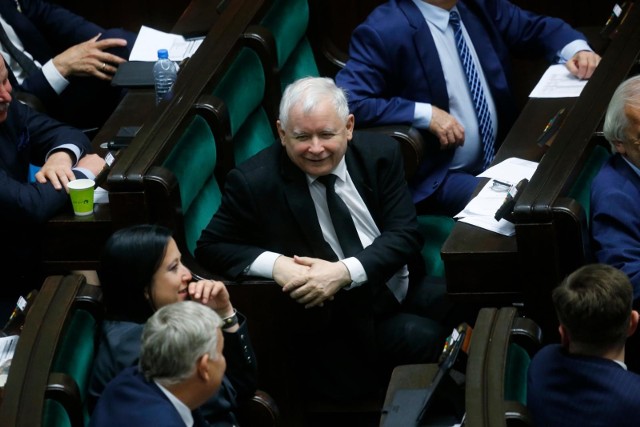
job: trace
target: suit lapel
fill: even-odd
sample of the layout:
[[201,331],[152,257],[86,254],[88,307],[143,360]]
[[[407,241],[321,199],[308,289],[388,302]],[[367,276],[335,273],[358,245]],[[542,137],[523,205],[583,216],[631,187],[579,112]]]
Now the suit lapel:
[[411,0],[399,0],[398,5],[413,30],[413,44],[416,50],[417,56],[424,71],[423,75],[427,79],[428,87],[432,94],[432,98],[431,103],[449,111],[449,99],[441,63],[437,51],[433,38],[426,22],[421,12]]
[[23,44],[26,51],[42,64],[49,60],[53,55],[46,40],[36,26],[22,13],[18,11],[13,1],[0,1],[0,13],[5,21],[11,25]]

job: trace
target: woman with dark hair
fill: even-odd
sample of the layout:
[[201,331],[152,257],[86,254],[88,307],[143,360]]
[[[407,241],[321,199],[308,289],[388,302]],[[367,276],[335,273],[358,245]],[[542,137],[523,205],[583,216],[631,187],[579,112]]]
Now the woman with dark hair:
[[89,392],[95,404],[107,383],[124,369],[138,363],[142,330],[145,322],[156,310],[166,305],[187,299],[198,301],[214,310],[223,319],[224,353],[227,363],[227,370],[218,393],[201,408],[212,426],[220,426],[237,424],[233,411],[242,400],[250,398],[255,393],[257,378],[255,356],[249,339],[244,317],[233,308],[225,285],[220,281],[202,280],[194,281],[191,272],[181,263],[181,255],[169,229],[153,225],[140,225],[116,231],[104,246],[99,273],[105,308],[105,319],[99,349],[96,358]]

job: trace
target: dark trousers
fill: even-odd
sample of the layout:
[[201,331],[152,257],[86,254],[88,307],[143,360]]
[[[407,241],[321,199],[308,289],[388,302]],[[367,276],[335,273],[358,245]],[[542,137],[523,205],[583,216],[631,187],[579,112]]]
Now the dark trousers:
[[480,181],[480,179],[469,173],[456,171],[449,171],[444,180],[437,190],[427,198],[421,201],[416,204],[416,209],[419,214],[443,215],[452,217],[461,211],[471,199],[474,191]]

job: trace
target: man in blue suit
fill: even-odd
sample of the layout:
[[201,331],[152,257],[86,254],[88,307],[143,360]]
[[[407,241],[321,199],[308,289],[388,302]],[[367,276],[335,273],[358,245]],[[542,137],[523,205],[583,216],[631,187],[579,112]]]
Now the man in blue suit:
[[110,86],[110,81],[119,64],[126,60],[135,41],[135,34],[121,29],[106,30],[59,6],[42,0],[0,0],[0,22],[10,41],[17,49],[26,51],[35,63],[25,65],[5,42],[0,41],[0,51],[11,72],[10,76],[11,82],[16,88],[34,95],[41,101],[48,114],[57,119],[78,127],[100,126],[109,116],[120,100],[121,89]]
[[[94,178],[104,166],[104,159],[94,154],[85,155],[91,150],[90,140],[77,129],[62,124],[16,101],[12,102],[12,89],[4,62],[0,57],[0,242],[0,267],[4,272],[0,295],[13,294],[22,290],[28,290],[41,284],[41,278],[37,273],[40,234],[42,233],[41,225],[64,207],[70,204],[66,189],[68,182],[77,178]],[[29,163],[42,166],[37,174],[35,183],[28,183]]]
[[616,90],[610,102],[605,118],[603,129],[605,137],[611,144],[616,154],[610,158],[593,181],[591,191],[591,223],[593,250],[598,261],[619,268],[628,275],[634,288],[634,297],[637,301],[640,296],[640,122],[640,76],[635,76],[622,83]]
[[562,344],[549,345],[538,352],[530,364],[527,403],[536,426],[554,427],[613,426],[636,426],[640,417],[640,376],[627,370],[625,363],[625,343],[628,337],[634,333],[638,325],[639,312],[632,310],[632,287],[626,275],[613,267],[602,264],[593,264],[582,267],[567,277],[563,283],[553,291],[553,301],[560,323],[559,330]]
[[[568,70],[580,78],[589,78],[600,60],[599,56],[592,52],[582,35],[558,19],[539,16],[521,9],[505,0],[392,0],[376,8],[353,33],[349,53],[350,59],[336,77],[337,84],[348,91],[351,111],[361,125],[410,124],[422,130],[427,144],[424,161],[412,183],[412,195],[419,212],[454,215],[462,209],[470,199],[479,180],[474,176],[485,168],[518,115],[511,89],[510,55],[530,57],[546,56],[549,61],[566,61]],[[478,117],[463,63],[460,59],[454,29],[450,21],[451,11],[461,20],[461,35],[468,49],[468,57],[476,72],[476,80],[486,101],[486,139],[491,143],[485,158]]]
[[[222,321],[216,313],[208,307],[193,301],[182,301],[162,307],[151,316],[144,326],[139,366],[130,368],[122,372],[107,385],[93,412],[90,426],[95,427],[107,426],[168,427],[185,426],[204,427],[209,425],[198,408],[220,387],[227,364],[222,353],[223,339],[221,331]],[[212,425],[221,427],[230,425],[225,422]]]

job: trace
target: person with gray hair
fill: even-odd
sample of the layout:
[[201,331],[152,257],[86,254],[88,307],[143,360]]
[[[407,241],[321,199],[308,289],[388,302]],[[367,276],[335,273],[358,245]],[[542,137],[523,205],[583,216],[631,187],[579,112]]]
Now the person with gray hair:
[[308,392],[338,400],[347,400],[376,392],[385,385],[392,367],[401,364],[437,361],[448,331],[459,323],[451,321],[452,305],[446,300],[444,284],[425,281],[424,267],[420,252],[423,242],[418,230],[415,209],[404,177],[401,151],[396,141],[385,135],[354,131],[355,118],[349,112],[345,94],[331,79],[310,77],[298,80],[287,87],[283,95],[277,125],[280,141],[244,162],[228,174],[221,206],[199,239],[195,255],[201,265],[236,279],[246,275],[273,279],[292,300],[288,306],[296,320],[290,331],[291,363]]
[[222,319],[212,309],[194,301],[184,301],[167,305],[159,309],[150,317],[144,326],[139,366],[126,369],[107,385],[92,415],[90,426],[95,427],[120,425],[143,426],[155,427],[184,425],[197,427],[209,425],[198,408],[214,394],[221,384],[226,365],[223,353]]
[[640,417],[640,376],[627,370],[625,363],[625,342],[637,330],[639,314],[632,307],[633,290],[627,276],[616,268],[603,264],[591,264],[582,267],[571,274],[553,291],[552,298],[559,321],[560,344],[546,346],[535,355],[529,368],[529,378],[527,396],[527,404],[536,426],[559,427],[572,427],[612,425],[619,426],[636,426]]
[[603,130],[615,153],[605,164],[593,181],[591,191],[591,221],[592,245],[596,258],[599,262],[611,265],[625,272],[629,277],[634,289],[634,298],[636,302],[640,296],[640,76],[635,76],[623,82],[615,91],[607,110]]

